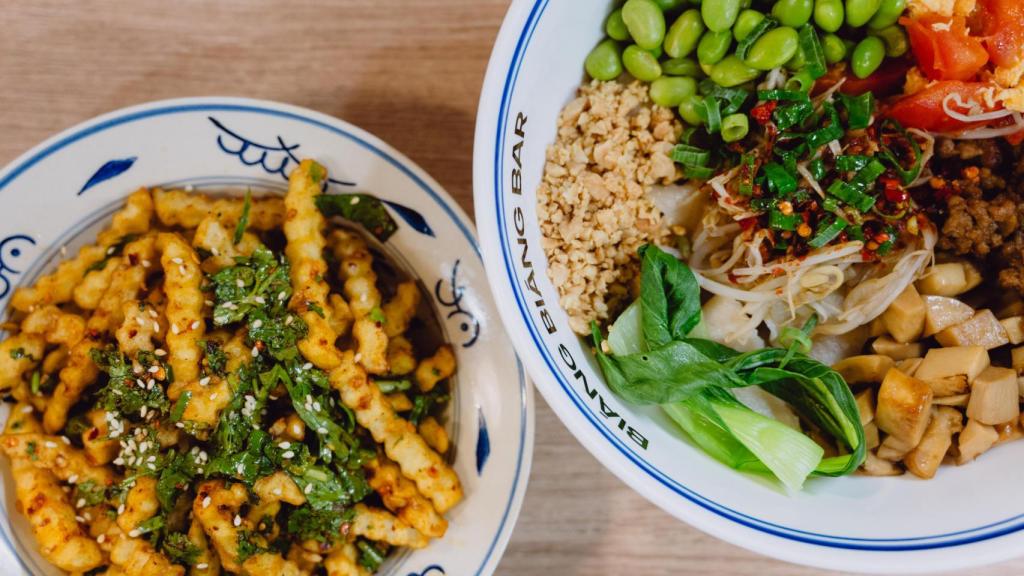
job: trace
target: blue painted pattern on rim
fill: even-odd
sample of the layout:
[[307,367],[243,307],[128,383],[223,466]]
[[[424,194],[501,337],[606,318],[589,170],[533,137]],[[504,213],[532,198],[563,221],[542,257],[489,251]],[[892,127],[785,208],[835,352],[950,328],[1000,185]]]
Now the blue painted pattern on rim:
[[422,571],[418,573],[414,572],[409,573],[408,576],[428,576],[432,574],[446,574],[445,570],[439,565],[435,564],[427,567]]
[[126,158],[110,160],[102,165],[88,180],[79,191],[77,195],[81,195],[92,187],[121,175],[132,167],[136,161],[138,157],[130,157]]
[[535,0],[517,41],[506,77],[497,118],[494,164],[494,198],[498,236],[502,248],[503,262],[519,311],[530,334],[534,345],[568,397],[588,422],[620,453],[650,477],[676,494],[704,509],[741,525],[761,532],[799,542],[833,548],[882,552],[923,550],[959,546],[991,539],[1024,530],[1024,514],[973,528],[942,534],[902,538],[861,538],[822,534],[784,526],[753,517],[713,501],[699,494],[653,466],[605,428],[560,371],[546,346],[528,308],[515,267],[515,260],[508,241],[504,208],[504,147],[509,107],[523,59],[537,25],[550,0]]
[[9,236],[0,242],[0,301],[9,294],[11,287],[11,280],[7,274],[17,275],[22,274],[20,270],[11,267],[10,260],[19,258],[23,255],[22,248],[16,245],[16,243],[27,243],[35,246],[36,242],[33,238],[23,234]]
[[444,307],[449,309],[445,319],[460,319],[459,330],[466,334],[466,338],[461,344],[463,348],[470,348],[476,343],[480,334],[480,324],[478,319],[468,310],[463,307],[462,302],[465,295],[465,287],[459,284],[458,275],[460,261],[456,260],[451,269],[450,278],[437,280],[434,290],[435,299]]
[[483,469],[490,454],[490,439],[485,416],[484,415],[482,409],[478,406],[478,435],[475,454],[476,458],[476,467],[478,475],[482,475]]
[[[327,131],[351,141],[382,159],[406,176],[428,195],[451,220],[473,249],[479,259],[480,250],[473,232],[455,211],[433,187],[400,160],[357,134],[350,132],[330,123],[295,112],[266,107],[256,104],[222,103],[173,104],[138,110],[107,118],[94,124],[85,126],[43,147],[15,165],[0,181],[0,192],[25,172],[54,153],[74,143],[111,128],[149,118],[168,115],[194,113],[237,112],[289,119],[310,125]],[[521,363],[517,357],[516,362],[520,391],[519,443],[513,480],[497,531],[480,565],[473,573],[480,575],[491,560],[495,550],[505,533],[522,477],[528,426],[526,377]],[[431,569],[444,571],[440,566],[432,566],[427,569]],[[22,560],[12,544],[9,548]]]

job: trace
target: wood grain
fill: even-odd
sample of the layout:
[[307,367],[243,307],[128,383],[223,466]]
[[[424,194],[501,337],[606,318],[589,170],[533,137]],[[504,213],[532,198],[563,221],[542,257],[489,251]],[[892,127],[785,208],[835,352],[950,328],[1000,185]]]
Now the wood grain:
[[[231,95],[278,100],[308,107],[346,119],[384,138],[430,172],[471,214],[472,208],[471,169],[474,119],[481,82],[493,41],[508,4],[507,0],[319,0],[206,0],[68,1],[5,1],[0,12],[0,164],[4,164],[51,134],[100,113],[149,100],[196,95]],[[621,483],[580,447],[538,396],[536,449],[531,481],[522,515],[498,574],[520,576],[619,574],[803,576],[822,572],[769,560],[717,540],[674,520]],[[1024,560],[971,573],[979,575],[1024,574]]]

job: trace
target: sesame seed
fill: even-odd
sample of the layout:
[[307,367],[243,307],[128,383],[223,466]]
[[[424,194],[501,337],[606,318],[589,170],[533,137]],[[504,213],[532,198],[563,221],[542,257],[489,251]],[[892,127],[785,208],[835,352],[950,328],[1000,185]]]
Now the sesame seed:
[[57,447],[57,443],[48,440],[44,442],[44,447],[52,449]]
[[290,326],[294,321],[294,317],[290,315],[286,317],[286,321],[285,322],[286,326]]
[[281,442],[278,446],[282,449],[288,450],[291,446],[291,443],[287,441],[283,441],[285,442]]
[[141,418],[145,418],[148,412],[148,407],[144,405],[140,409],[140,416]]
[[71,443],[70,439],[66,436],[61,436],[60,438],[62,442],[66,444],[66,445],[70,445]]
[[148,268],[152,266],[151,262],[147,259],[146,259],[142,261],[142,265],[144,268]]
[[317,431],[319,434],[323,435],[327,434],[328,430],[326,428],[320,427],[322,428],[318,428]]
[[160,369],[160,367],[156,365],[152,365],[148,370],[149,373],[153,374],[157,373]]
[[213,301],[211,300],[205,300],[204,303],[207,306],[211,306],[211,307],[215,305]]
[[193,322],[190,327],[193,330],[197,330],[200,326],[200,322],[197,320]]
[[21,411],[25,414],[29,414],[33,412],[33,407],[28,405],[27,405],[23,407]]
[[360,199],[360,197],[358,196],[353,196],[350,202],[351,205],[355,205],[359,203]]
[[304,490],[305,495],[306,494],[310,494],[311,493],[313,489],[313,485],[310,483],[311,484],[307,484]]
[[308,362],[303,365],[303,370],[308,370],[312,369],[313,365],[312,364]]
[[171,326],[171,330],[174,335],[176,335],[180,334],[180,330],[177,325],[172,323]]
[[125,509],[125,505],[124,504],[120,504],[117,510],[118,514],[119,515],[123,514]]
[[107,255],[112,255],[116,252],[116,248],[112,246],[108,248],[106,252]]
[[161,328],[160,324],[159,323],[154,321],[153,324],[154,329],[156,332],[160,332]]
[[239,288],[243,288],[245,287],[245,283],[242,279],[238,279],[237,281],[236,279],[236,286]]
[[185,427],[184,423],[182,422],[177,422],[175,425],[177,428],[182,429]]
[[287,295],[285,291],[281,291],[277,296],[278,300],[285,300],[287,297]]
[[202,503],[202,507],[205,508],[209,507],[212,501],[211,496],[207,496],[203,499]]
[[78,478],[79,478],[77,474],[72,474],[67,479],[68,483],[73,484],[77,483]]
[[[113,461],[114,464],[120,466],[124,464],[124,459],[120,457],[119,457],[114,460]],[[113,437],[117,437],[112,434],[111,435]]]
[[158,357],[162,357],[167,355],[167,352],[164,350],[159,348],[154,351],[154,355]]
[[133,366],[133,373],[137,375],[142,374],[144,370],[142,366],[137,364]]
[[105,542],[106,540],[106,536],[105,534],[101,534],[97,536],[96,541],[101,544]]
[[354,362],[359,363],[361,362],[361,353],[356,353],[354,356]]
[[76,503],[76,508],[81,508],[85,507],[86,503],[86,501],[84,498],[80,498]]
[[199,380],[199,384],[202,386],[206,386],[210,384],[211,380],[211,376],[207,376]]
[[233,520],[233,524],[235,527],[239,527],[241,525],[242,521],[239,515],[236,515]]
[[80,516],[75,516],[76,521],[80,523],[84,523],[86,522],[84,517]]
[[218,393],[214,392],[215,393],[211,393],[210,398],[211,401],[215,401],[218,396]]
[[259,351],[258,347],[254,346],[251,352],[252,357],[258,357],[259,353]]
[[313,404],[313,408],[315,411],[319,411],[321,410],[321,406],[319,402],[318,401],[314,401]]
[[145,322],[143,318],[141,317],[136,317],[136,323],[141,327],[145,327]]
[[181,258],[175,257],[177,258],[172,258],[171,261],[172,262],[179,265],[183,264],[183,260]]
[[257,320],[253,322],[252,327],[254,329],[258,329],[262,327],[263,325],[263,321],[259,319],[257,319]]
[[158,318],[158,314],[154,309],[150,309],[148,312],[151,318]]
[[199,570],[204,570],[208,568],[210,564],[203,562],[205,563],[200,563],[195,565],[195,568]]
[[179,267],[179,272],[182,276],[186,276],[187,275],[187,271],[183,264],[180,266]]
[[61,257],[62,256],[66,256],[67,254],[67,247],[64,245],[63,244],[60,248]]
[[128,533],[129,537],[133,538],[137,538],[141,533],[138,529],[133,529]]
[[290,459],[294,457],[294,452],[289,450],[290,451],[287,451],[282,454],[282,458],[286,459]]
[[266,302],[265,298],[261,296],[254,297],[254,301],[258,304],[262,305],[266,304]]
[[155,464],[151,463],[149,463],[148,465],[147,463],[147,468],[154,471],[156,470],[156,468]]
[[276,488],[271,492],[276,496],[281,496],[282,494],[282,489],[280,488]]

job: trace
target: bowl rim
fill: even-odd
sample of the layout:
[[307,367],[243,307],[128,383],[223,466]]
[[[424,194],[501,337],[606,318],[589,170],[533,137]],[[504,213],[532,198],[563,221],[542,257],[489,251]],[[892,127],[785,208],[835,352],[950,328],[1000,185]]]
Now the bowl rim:
[[474,183],[476,214],[487,270],[496,301],[516,304],[499,308],[505,325],[535,385],[566,427],[601,463],[642,496],[674,516],[714,536],[759,553],[795,563],[834,569],[855,569],[866,573],[887,570],[878,564],[881,553],[908,559],[899,563],[902,570],[916,572],[974,566],[1005,560],[1019,555],[1010,545],[975,547],[970,555],[947,553],[1024,530],[1024,514],[982,526],[945,534],[908,538],[868,539],[819,534],[769,523],[731,509],[701,496],[647,463],[581,406],[578,395],[555,367],[551,353],[541,344],[532,315],[525,308],[513,267],[507,264],[502,198],[504,185],[503,152],[510,102],[526,51],[550,0],[513,0],[492,52],[479,105],[474,156]]
[[[451,220],[444,225],[456,227],[476,256],[483,262],[475,225],[464,210],[438,182],[416,163],[379,137],[345,120],[304,107],[270,100],[230,96],[198,96],[150,101],[116,109],[79,122],[50,136],[0,167],[0,194],[23,173],[55,153],[91,135],[125,124],[158,116],[185,112],[208,111],[244,112],[283,118],[326,130],[351,141],[387,162],[407,177],[434,202]],[[521,360],[515,355],[518,384],[518,418],[514,420],[518,429],[518,437],[513,478],[499,524],[475,574],[492,574],[497,567],[510,540],[524,501],[532,467],[535,428],[533,391]],[[12,539],[16,535],[7,533],[8,527],[5,522],[0,531],[0,545],[9,549],[27,573],[32,573]],[[0,501],[0,511],[10,515],[4,503]],[[440,567],[427,567],[428,572]],[[10,290],[17,284],[12,280]]]

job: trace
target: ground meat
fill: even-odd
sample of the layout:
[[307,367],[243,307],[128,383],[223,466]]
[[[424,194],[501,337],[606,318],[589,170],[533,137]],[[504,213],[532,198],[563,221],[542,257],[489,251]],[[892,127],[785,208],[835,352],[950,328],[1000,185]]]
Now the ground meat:
[[548,149],[544,176],[537,193],[537,212],[548,262],[548,275],[559,292],[561,305],[569,317],[571,328],[579,334],[588,334],[590,320],[609,320],[631,297],[631,286],[638,276],[639,261],[636,252],[643,243],[663,241],[667,235],[661,214],[645,195],[650,185],[670,183],[681,176],[669,155],[682,129],[671,110],[655,106],[649,100],[647,87],[637,81],[627,86],[618,82],[594,82],[580,89],[579,96],[564,108],[559,118],[556,142]]
[[958,254],[972,254],[986,257],[993,249],[1003,245],[1004,241],[1018,230],[1019,224],[1016,201],[1007,194],[1003,194],[990,201],[960,196],[951,196],[947,204],[948,216],[943,226],[939,244],[940,248],[953,251]]
[[944,160],[931,165],[937,176],[932,184],[936,197],[946,197],[944,209],[945,217],[938,247],[956,254],[973,256],[997,273],[1000,286],[1024,292],[1024,150],[1020,147],[1011,147],[1001,140],[954,141],[941,139],[937,144],[937,156]]

